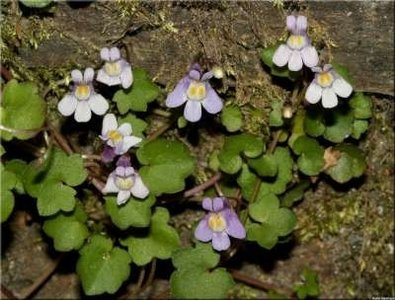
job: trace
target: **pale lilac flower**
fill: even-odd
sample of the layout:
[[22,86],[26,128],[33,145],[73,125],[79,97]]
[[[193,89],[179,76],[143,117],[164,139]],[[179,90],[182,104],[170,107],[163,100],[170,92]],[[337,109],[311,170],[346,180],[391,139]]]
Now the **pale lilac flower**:
[[346,81],[334,70],[330,64],[326,64],[323,68],[317,67],[312,68],[312,71],[316,73],[313,81],[311,82],[306,91],[305,97],[308,102],[312,104],[317,104],[322,97],[322,104],[324,108],[332,108],[338,105],[338,96],[345,98],[349,97],[351,94],[353,89],[351,85]]
[[91,118],[91,112],[92,112],[98,115],[104,115],[108,109],[109,105],[105,98],[101,95],[96,93],[93,88],[92,82],[94,77],[94,70],[91,68],[86,68],[83,76],[80,70],[73,70],[71,74],[74,85],[72,91],[64,96],[62,100],[58,104],[58,111],[64,116],[71,116],[74,112],[74,117],[77,122],[88,122]]
[[212,245],[215,250],[222,251],[228,249],[230,246],[230,241],[229,236],[240,239],[244,239],[246,235],[246,232],[236,213],[232,210],[227,200],[222,197],[217,197],[213,199],[205,198],[203,201],[202,205],[204,209],[210,211],[200,222],[196,228],[195,233],[195,238],[203,242],[212,241]]
[[149,191],[138,174],[130,164],[130,158],[126,157],[122,157],[118,160],[116,169],[109,176],[107,180],[106,185],[102,191],[103,194],[112,193],[117,193],[117,204],[120,205],[124,204],[130,197],[132,195],[137,198],[142,199],[148,197]]
[[315,48],[311,45],[311,41],[307,35],[307,18],[304,16],[291,16],[293,15],[287,17],[287,27],[289,32],[291,33],[286,43],[279,46],[275,52],[273,58],[273,63],[281,68],[287,64],[290,71],[298,71],[302,69],[304,63],[308,67],[313,67],[317,65],[319,61],[318,54]]
[[181,106],[186,102],[184,110],[184,115],[185,119],[191,122],[196,122],[200,120],[202,115],[202,105],[206,111],[211,114],[215,114],[221,111],[223,107],[223,104],[221,99],[210,85],[208,80],[213,77],[212,71],[202,74],[200,66],[196,64],[183,79],[182,78],[175,88],[174,91],[169,94],[166,100],[166,106],[170,108]]
[[114,154],[120,155],[125,153],[132,147],[139,143],[142,139],[138,137],[132,135],[132,129],[131,124],[127,123],[122,124],[118,128],[118,123],[114,114],[106,114],[103,120],[102,132],[100,137],[104,142],[105,140],[107,145],[114,148]]
[[101,158],[104,163],[108,163],[113,161],[113,160],[117,155],[114,150],[114,148],[106,144],[105,143],[101,156]]
[[129,88],[132,84],[133,80],[133,76],[131,67],[129,63],[125,60],[121,58],[119,49],[115,47],[111,48],[103,48],[100,53],[101,57],[105,62],[104,66],[98,71],[97,79],[96,80],[105,84],[109,86],[112,86],[121,84],[124,89]]

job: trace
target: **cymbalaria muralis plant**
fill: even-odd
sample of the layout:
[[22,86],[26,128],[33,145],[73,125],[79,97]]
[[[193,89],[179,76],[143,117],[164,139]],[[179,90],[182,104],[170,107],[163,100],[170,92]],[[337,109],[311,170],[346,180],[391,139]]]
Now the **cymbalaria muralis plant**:
[[[43,219],[43,230],[53,241],[54,248],[59,252],[78,251],[77,270],[85,295],[114,294],[138,271],[143,277],[147,264],[155,271],[156,260],[172,260],[174,270],[170,277],[170,295],[175,298],[225,298],[235,283],[231,273],[227,271],[229,259],[253,243],[267,250],[292,239],[297,220],[292,208],[317,181],[330,179],[341,184],[363,175],[366,167],[363,153],[356,145],[367,129],[372,112],[371,100],[360,92],[353,92],[352,82],[345,68],[332,61],[324,61],[323,68],[318,67],[320,50],[309,37],[307,17],[288,15],[286,23],[290,35],[286,40],[262,49],[263,72],[269,72],[274,77],[282,77],[293,90],[291,98],[272,100],[268,123],[260,128],[270,135],[255,135],[246,129],[244,112],[227,93],[221,91],[221,80],[227,75],[221,67],[195,62],[188,66],[177,66],[181,70],[189,69],[176,85],[166,90],[153,83],[146,71],[133,66],[117,47],[105,47],[100,52],[100,65],[71,73],[72,84],[69,92],[64,93],[57,106],[61,125],[56,125],[46,114],[46,103],[34,83],[11,80],[3,86],[1,108],[2,160],[1,219],[4,223],[11,214],[20,194],[36,199],[38,213]],[[13,139],[25,140],[27,144],[34,139],[33,146],[41,142],[43,151],[36,151],[34,160],[8,155],[9,141]],[[189,218],[187,237],[182,239],[173,217],[184,208],[187,201],[196,211],[196,218]],[[293,294],[301,298],[319,295],[318,281],[313,272],[306,270],[306,285],[298,285]],[[71,124],[85,133],[91,147],[79,148],[64,129]],[[204,139],[196,139],[196,131],[208,127],[211,134],[223,137],[207,152]],[[83,196],[86,189],[95,191],[94,197]],[[92,206],[100,212],[93,217]]]

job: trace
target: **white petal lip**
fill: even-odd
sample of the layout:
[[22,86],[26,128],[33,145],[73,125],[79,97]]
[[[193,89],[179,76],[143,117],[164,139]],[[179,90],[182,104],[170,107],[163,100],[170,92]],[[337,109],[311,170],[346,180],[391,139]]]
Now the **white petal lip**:
[[132,136],[125,136],[123,139],[122,149],[120,154],[124,154],[125,153],[132,147],[136,145],[142,141],[142,139],[138,137]]
[[281,67],[285,66],[288,62],[291,54],[291,51],[287,45],[283,44],[278,47],[273,56],[273,58],[272,60],[275,65]]
[[332,88],[324,88],[322,94],[322,104],[324,108],[331,108],[336,107],[338,103],[338,99],[335,93]]
[[333,83],[332,87],[336,94],[340,96],[341,97],[346,98],[350,96],[353,90],[351,85],[346,81],[342,78],[337,78]]
[[302,69],[303,65],[303,64],[300,52],[298,50],[294,50],[291,55],[289,60],[288,65],[289,70],[294,71],[298,71]]
[[94,70],[91,68],[86,68],[84,72],[84,79],[85,83],[89,83],[93,81],[94,75]]
[[105,47],[106,48],[102,48],[100,52],[100,57],[101,55],[102,60],[108,61],[110,60],[110,56],[109,49]]
[[98,72],[96,80],[99,82],[100,82],[109,86],[112,86],[121,84],[121,80],[120,76],[110,76],[102,69],[101,68]]
[[88,103],[92,111],[97,115],[104,115],[109,108],[109,105],[107,101],[102,95],[98,94],[94,94],[89,98]]
[[118,192],[117,199],[117,204],[120,205],[124,204],[130,197],[131,196],[131,192],[129,191],[122,190]]
[[130,66],[131,65],[126,65],[123,69],[121,74],[120,76],[120,80],[123,88],[126,89],[130,87],[132,85],[133,81],[133,75],[132,70]]
[[81,83],[83,79],[83,78],[82,74],[80,70],[74,69],[73,71],[72,69],[71,75],[74,82],[75,83]]
[[123,136],[127,136],[131,135],[132,131],[132,129],[131,124],[127,123],[125,123],[121,125],[118,129],[118,130]]
[[136,175],[135,181],[133,187],[131,188],[131,192],[133,196],[141,199],[145,198],[148,196],[149,192],[148,188],[146,187],[141,178],[139,175]]
[[112,172],[107,179],[107,181],[105,186],[102,191],[103,194],[111,193],[115,193],[119,192],[119,188],[116,186],[115,181],[115,176],[114,172]]
[[78,122],[88,122],[91,118],[91,110],[89,105],[87,101],[79,101],[77,104],[76,110],[74,116],[75,120]]
[[72,115],[75,111],[77,106],[78,101],[74,95],[72,94],[68,94],[63,97],[63,98],[58,104],[58,109],[60,113],[64,116],[68,116]]
[[116,118],[114,114],[108,114],[103,118],[102,135],[102,136],[106,136],[107,133],[111,130],[116,130],[118,126],[118,124]]
[[202,112],[201,103],[197,101],[188,100],[185,106],[184,111],[184,115],[185,119],[191,122],[196,122],[200,120],[202,115]]
[[318,64],[319,60],[318,54],[316,50],[313,46],[308,46],[303,49],[302,49],[301,53],[304,64],[308,67],[314,67]]
[[308,87],[306,91],[305,98],[308,102],[312,104],[316,104],[321,98],[322,94],[322,90],[321,86],[320,86],[313,81]]

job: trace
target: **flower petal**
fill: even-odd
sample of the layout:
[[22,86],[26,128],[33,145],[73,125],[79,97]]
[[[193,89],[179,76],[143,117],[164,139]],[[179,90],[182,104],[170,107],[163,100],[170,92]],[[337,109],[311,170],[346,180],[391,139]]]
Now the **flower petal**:
[[114,171],[116,176],[123,177],[125,176],[125,168],[121,166],[117,166],[119,167],[116,167],[115,171]]
[[220,251],[227,250],[230,246],[230,240],[226,232],[225,231],[223,232],[213,232],[212,241],[213,248],[218,251]]
[[113,61],[118,60],[120,57],[120,50],[116,47],[112,47],[110,50],[110,60]]
[[196,122],[200,120],[202,114],[201,103],[197,101],[193,101],[189,100],[186,104],[184,110],[184,118],[191,122]]
[[333,83],[332,87],[335,93],[341,97],[346,98],[350,96],[352,92],[353,89],[351,85],[346,81],[342,78],[337,78]]
[[89,99],[88,102],[89,105],[91,110],[97,115],[104,115],[107,111],[109,109],[109,105],[107,101],[102,95],[98,94],[92,94]]
[[288,62],[291,54],[291,51],[287,45],[283,44],[278,47],[273,56],[272,60],[275,65],[281,67],[285,66]]
[[133,167],[125,167],[125,168],[124,172],[125,176],[130,176],[134,174],[135,172]]
[[120,76],[110,76],[102,69],[101,68],[98,72],[96,80],[109,86],[112,86],[121,84],[121,81]]
[[291,33],[295,33],[296,31],[296,17],[293,15],[289,15],[286,20],[288,32],[289,30]]
[[115,173],[113,172],[108,176],[106,184],[102,191],[102,193],[106,194],[109,193],[115,193],[119,192],[119,188],[116,186],[115,181]]
[[122,149],[120,154],[124,154],[125,153],[132,147],[136,145],[142,141],[142,139],[138,137],[134,136],[125,136],[123,140],[123,142]]
[[204,73],[201,78],[201,81],[206,81],[212,78],[214,75],[212,71],[211,71]]
[[288,64],[288,66],[289,70],[294,71],[298,71],[302,69],[303,65],[303,64],[300,52],[298,50],[294,50],[291,54]]
[[106,163],[112,162],[116,155],[114,151],[113,147],[107,146],[109,145],[104,145],[104,148],[102,153],[101,156],[103,162]]
[[205,210],[212,211],[213,211],[213,202],[211,198],[207,197],[205,198],[204,198],[202,202],[202,206]]
[[331,64],[325,64],[323,67],[323,71],[326,72],[330,71],[333,67]]
[[149,193],[149,191],[148,189],[143,182],[140,176],[138,175],[136,175],[134,184],[132,188],[131,187],[131,192],[133,196],[138,198],[143,199],[147,197]]
[[296,31],[299,35],[300,34],[306,33],[307,27],[307,18],[304,16],[298,16],[296,19]]
[[312,104],[316,104],[321,98],[322,94],[322,87],[313,81],[308,87],[306,91],[305,98],[308,102]]
[[332,88],[324,88],[322,94],[322,104],[324,108],[332,108],[336,106],[337,106],[338,102],[337,96],[336,95]]
[[201,220],[195,230],[194,235],[196,239],[203,242],[207,242],[211,240],[212,240],[213,234],[212,230],[209,228],[208,223],[208,217],[206,216]]
[[80,70],[74,69],[71,73],[72,79],[74,83],[81,83],[83,79],[83,78],[82,74]]
[[102,132],[102,136],[106,136],[107,133],[111,130],[116,130],[118,126],[118,124],[116,118],[114,114],[106,114],[104,118],[103,119]]
[[94,72],[93,68],[86,68],[84,72],[84,79],[85,83],[89,83],[93,81],[94,76]]
[[185,77],[181,80],[180,80],[175,88],[172,92],[168,94],[166,101],[166,106],[170,108],[181,106],[187,99],[186,93],[190,82],[190,80]]
[[122,190],[118,192],[117,199],[117,204],[120,205],[124,204],[130,197],[131,196],[131,192],[129,191]]
[[122,72],[120,76],[120,80],[123,88],[126,89],[130,87],[132,85],[133,81],[133,77],[132,70],[130,66],[130,65],[126,67],[122,70]]
[[303,48],[301,52],[301,54],[304,64],[308,67],[314,67],[318,64],[319,60],[318,54],[316,50],[313,46],[308,46],[304,48]]
[[122,134],[123,136],[127,136],[131,135],[132,131],[132,128],[130,123],[124,123],[118,128],[118,132]]
[[63,97],[63,98],[58,104],[58,109],[60,113],[64,116],[69,116],[73,114],[76,109],[78,101],[73,94],[68,94]]
[[226,200],[222,197],[215,197],[212,202],[213,202],[213,211],[216,212],[220,211],[220,210],[224,209]]
[[198,81],[200,80],[201,74],[198,70],[192,69],[191,71],[190,69],[188,76],[192,79]]
[[77,122],[88,122],[91,118],[91,110],[89,105],[87,101],[79,101],[77,104],[77,106],[75,112],[74,117]]
[[227,227],[226,232],[231,236],[235,238],[242,239],[246,238],[246,232],[244,226],[243,226],[235,212],[234,212],[229,209],[225,214],[225,218],[227,223]]
[[223,107],[223,103],[221,99],[213,88],[207,83],[206,85],[206,89],[207,93],[206,97],[202,102],[202,104],[206,111],[210,113],[211,114],[215,114],[221,111]]
[[109,49],[105,47],[106,48],[102,48],[100,52],[101,59],[107,61],[111,60],[110,59],[110,53]]

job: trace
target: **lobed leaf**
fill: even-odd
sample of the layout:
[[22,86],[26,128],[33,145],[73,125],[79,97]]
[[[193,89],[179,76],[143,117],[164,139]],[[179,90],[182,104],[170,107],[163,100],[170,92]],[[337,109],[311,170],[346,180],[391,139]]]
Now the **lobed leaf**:
[[227,131],[231,132],[235,132],[237,131],[241,128],[242,124],[242,114],[240,108],[237,106],[231,105],[233,106],[227,106],[223,108],[221,115],[221,120],[222,124],[226,127]]

